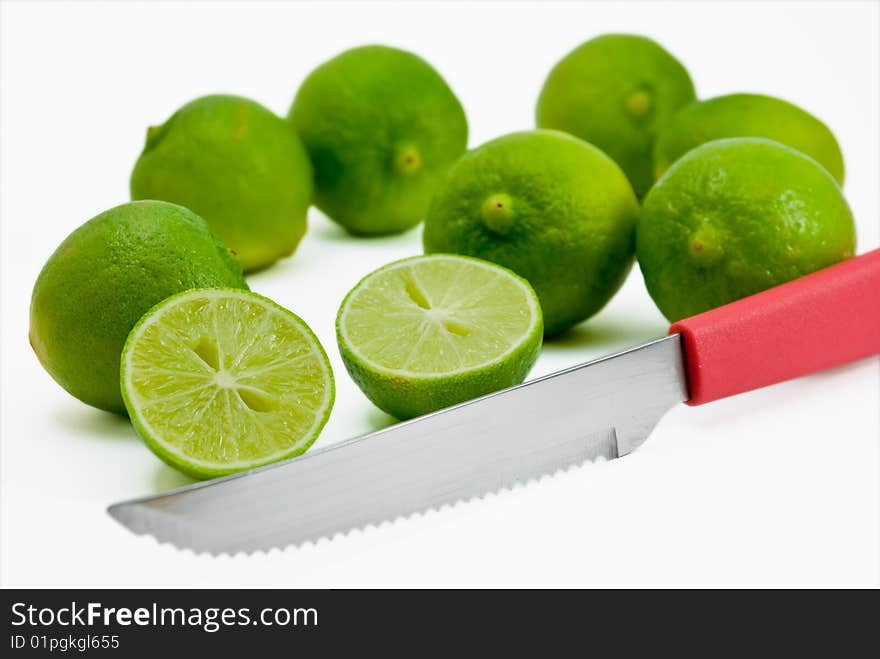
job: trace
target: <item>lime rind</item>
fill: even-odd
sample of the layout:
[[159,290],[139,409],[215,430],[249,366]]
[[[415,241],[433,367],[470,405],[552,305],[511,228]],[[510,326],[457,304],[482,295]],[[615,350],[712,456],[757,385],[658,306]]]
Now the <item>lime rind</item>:
[[314,204],[328,217],[354,235],[385,235],[409,230],[423,219],[433,193],[448,169],[466,150],[468,130],[464,109],[447,82],[428,62],[413,53],[383,45],[367,45],[348,50],[321,64],[308,75],[296,93],[287,116],[311,155],[315,176]]
[[654,40],[640,35],[612,33],[598,36],[581,44],[561,58],[549,72],[540,91],[535,111],[536,125],[541,128],[552,128],[565,131],[594,145],[616,161],[628,177],[637,196],[643,198],[654,181],[652,158],[654,141],[657,134],[673,114],[696,98],[694,84],[686,68],[675,56]]
[[[536,360],[542,344],[543,318],[537,296],[527,281],[505,268],[477,259],[455,255],[437,254],[407,258],[387,265],[363,278],[344,299],[337,317],[337,337],[341,356],[349,374],[374,404],[399,419],[412,418],[521,383]],[[417,290],[410,290],[408,278],[415,272]],[[357,325],[372,327],[373,336],[358,329]],[[501,302],[486,304],[495,297]]]
[[831,129],[818,118],[800,107],[783,99],[762,94],[736,93],[696,101],[678,110],[658,133],[653,149],[655,179],[659,179],[671,165],[687,153],[705,143],[721,139],[740,138],[760,138],[769,139],[794,149],[814,159],[827,170],[842,187],[845,177],[845,164],[839,143]]
[[599,149],[575,137],[554,130],[540,129],[503,135],[470,151],[452,168],[445,183],[435,195],[424,224],[423,245],[425,253],[451,253],[480,258],[507,267],[527,279],[539,296],[546,336],[556,335],[593,316],[610,300],[623,283],[633,263],[635,226],[640,207],[631,186],[621,168]]
[[645,199],[636,232],[636,251],[645,286],[661,313],[671,322],[702,313],[806,275],[852,257],[856,246],[855,225],[851,210],[834,176],[815,159],[791,147],[766,138],[740,137],[707,141],[675,161],[656,183]]
[[[210,478],[249,469],[301,454],[312,445],[329,418],[335,396],[335,385],[328,357],[313,332],[299,317],[263,296],[233,289],[195,289],[170,297],[154,307],[136,324],[124,345],[120,377],[122,394],[134,427],[150,449],[167,464],[195,478]],[[235,323],[218,323],[218,314],[234,317]]]

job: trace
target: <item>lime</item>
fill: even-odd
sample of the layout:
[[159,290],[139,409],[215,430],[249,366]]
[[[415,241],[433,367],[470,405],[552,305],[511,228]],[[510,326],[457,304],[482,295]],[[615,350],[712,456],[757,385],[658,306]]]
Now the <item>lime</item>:
[[462,106],[443,78],[425,61],[412,53],[384,46],[367,46],[349,50],[322,64],[308,76],[296,94],[289,116],[307,147],[315,169],[316,205],[333,220],[354,234],[371,235],[404,231],[422,221],[432,192],[451,164],[464,152],[467,142],[467,122]]
[[515,133],[495,139],[468,153],[456,164],[432,202],[426,221],[423,236],[425,251],[463,254],[499,263],[527,279],[539,294],[547,335],[558,333],[597,313],[621,286],[633,262],[635,224],[639,205],[623,172],[613,161],[595,147],[564,133],[538,130]]
[[643,196],[653,183],[652,148],[657,131],[675,111],[695,99],[695,90],[688,72],[680,62],[656,42],[641,36],[621,34],[608,34],[587,41],[565,56],[551,71],[545,82],[537,103],[536,118],[539,127],[563,130],[594,144],[613,158],[626,173],[639,197]]
[[732,94],[694,103],[680,110],[659,133],[654,149],[655,176],[659,178],[674,161],[690,150],[708,141],[732,137],[763,137],[789,146],[811,157],[821,164],[842,184],[844,179],[844,166],[842,153],[834,136],[827,126],[818,119],[795,105],[774,97],[752,94]]
[[248,469],[303,453],[314,442],[329,417],[334,399],[334,382],[328,358],[314,334],[300,318],[266,298],[246,291],[227,289],[197,289],[175,295],[158,304],[139,321],[127,339],[122,356],[121,379],[123,397],[134,426],[149,448],[169,465],[196,478],[209,478]]
[[415,417],[523,382],[536,359],[542,343],[542,317],[538,299],[528,283],[508,270],[480,260],[451,255],[411,257],[385,266],[364,277],[342,302],[337,319],[337,341],[348,372],[370,400],[386,412],[399,419]]
[[148,309],[170,295],[195,287],[218,286],[247,288],[239,265],[229,252],[210,232],[204,220],[185,208],[161,201],[141,201],[121,205],[102,213],[84,224],[67,237],[45,264],[34,286],[30,312],[30,342],[42,365],[57,382],[75,397],[92,406],[125,415],[125,409],[119,387],[119,365],[122,348],[129,331]]
[[254,101],[236,96],[214,95],[197,99],[183,106],[163,124],[149,129],[145,146],[132,172],[130,185],[132,199],[160,199],[184,205],[204,217],[212,229],[238,256],[246,272],[262,268],[294,252],[306,230],[306,213],[312,197],[312,170],[306,151],[288,123]]
[[637,227],[637,256],[649,292],[662,313],[672,322],[714,308],[810,273],[853,256],[855,249],[855,230],[853,216],[834,178],[814,160],[787,146],[761,138],[732,138],[705,143],[678,159],[647,195]]

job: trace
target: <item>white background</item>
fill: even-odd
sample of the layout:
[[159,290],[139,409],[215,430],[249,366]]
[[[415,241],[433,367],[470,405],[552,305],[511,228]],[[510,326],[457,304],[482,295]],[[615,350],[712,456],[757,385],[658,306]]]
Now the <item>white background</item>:
[[[186,483],[145,449],[124,420],[86,407],[62,391],[39,366],[26,341],[30,290],[43,262],[71,230],[100,211],[128,200],[128,178],[148,125],[164,121],[180,104],[205,93],[230,92],[250,96],[283,115],[301,79],[318,63],[351,46],[378,41],[414,50],[434,64],[457,92],[469,116],[472,147],[497,135],[532,126],[534,102],[544,77],[555,61],[580,42],[605,31],[641,32],[659,40],[687,65],[702,97],[737,91],[765,92],[793,100],[826,121],[841,140],[848,168],[845,190],[858,222],[860,252],[878,244],[878,5],[874,3],[524,3],[267,4],[135,2],[76,3],[16,2],[2,5],[2,519],[2,584],[9,586],[531,586],[876,585],[880,579],[880,455],[878,451],[878,364],[876,359],[698,408],[679,407],[669,413],[643,448],[623,460],[582,469],[474,503],[299,548],[248,557],[198,557],[126,532],[104,513],[108,503]],[[334,346],[333,321],[341,296],[363,275],[383,263],[419,252],[420,230],[390,239],[354,240],[313,211],[309,231],[295,257],[249,279],[253,288],[297,312],[313,327],[329,352],[338,381],[337,407],[317,446],[327,445],[388,422],[349,381]],[[622,291],[599,316],[546,348],[532,375],[540,375],[666,333],[636,268]]]

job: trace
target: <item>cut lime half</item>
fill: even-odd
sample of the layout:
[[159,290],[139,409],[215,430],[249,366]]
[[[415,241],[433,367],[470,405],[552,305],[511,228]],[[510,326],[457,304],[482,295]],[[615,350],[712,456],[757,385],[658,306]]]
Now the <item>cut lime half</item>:
[[121,368],[122,395],[133,424],[150,449],[171,466],[196,478],[209,478],[247,469],[303,453],[315,440],[328,418],[334,401],[334,382],[328,358],[314,334],[299,317],[262,296],[246,291],[226,289],[196,289],[170,297],[151,309],[133,329],[124,347]]
[[442,254],[409,258],[388,265],[366,276],[344,299],[337,318],[337,336],[340,352],[349,373],[371,401],[397,419],[411,418],[521,383],[539,354],[544,327],[538,298],[528,282],[507,269],[478,259]]

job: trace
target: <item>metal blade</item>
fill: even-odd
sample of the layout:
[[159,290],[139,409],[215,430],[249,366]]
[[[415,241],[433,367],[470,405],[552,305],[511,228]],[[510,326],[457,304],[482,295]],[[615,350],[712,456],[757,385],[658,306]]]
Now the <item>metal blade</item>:
[[270,466],[110,506],[108,513],[129,529],[184,548],[215,553],[264,550],[298,544],[478,496],[590,460],[623,456],[642,443],[667,409],[687,398],[679,335],[672,336],[578,366],[509,389]]

